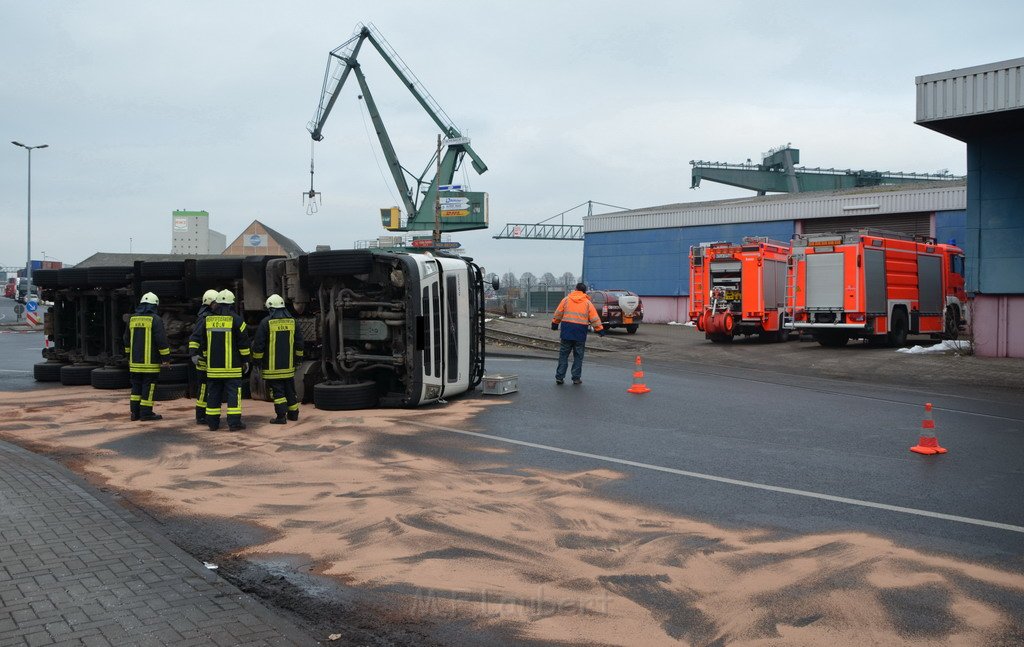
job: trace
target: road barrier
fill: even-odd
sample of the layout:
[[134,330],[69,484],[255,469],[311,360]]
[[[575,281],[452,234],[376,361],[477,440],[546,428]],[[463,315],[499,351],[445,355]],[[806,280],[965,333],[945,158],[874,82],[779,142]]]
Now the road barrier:
[[649,393],[651,390],[644,384],[644,373],[642,369],[642,361],[640,356],[638,354],[635,361],[635,370],[633,374],[633,381],[631,386],[627,390],[628,393],[639,394]]
[[948,450],[940,446],[934,432],[934,422],[932,414],[932,403],[925,403],[925,416],[921,422],[922,431],[919,437],[918,444],[910,448],[910,451],[924,455],[945,454]]

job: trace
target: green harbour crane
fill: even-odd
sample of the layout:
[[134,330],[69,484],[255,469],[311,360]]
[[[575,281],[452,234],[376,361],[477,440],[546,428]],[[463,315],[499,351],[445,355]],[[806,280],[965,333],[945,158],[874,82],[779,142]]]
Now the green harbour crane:
[[[489,168],[471,146],[470,139],[461,132],[372,23],[368,25],[359,24],[351,38],[330,52],[317,112],[306,128],[314,141],[322,141],[326,122],[350,74],[354,74],[379,141],[389,170],[402,200],[403,205],[381,209],[382,224],[388,231],[464,231],[488,228],[488,193],[469,191],[462,185],[452,183],[466,155],[479,175]],[[438,145],[433,156],[418,176],[401,165],[358,60],[364,41],[372,45],[441,131]],[[312,185],[307,194],[312,202],[316,197]]]

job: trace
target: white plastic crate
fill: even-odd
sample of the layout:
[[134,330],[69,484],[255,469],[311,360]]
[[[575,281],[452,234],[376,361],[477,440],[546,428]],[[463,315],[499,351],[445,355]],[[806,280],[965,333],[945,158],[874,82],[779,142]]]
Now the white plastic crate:
[[501,395],[518,391],[518,375],[487,375],[482,378],[482,391],[484,394]]

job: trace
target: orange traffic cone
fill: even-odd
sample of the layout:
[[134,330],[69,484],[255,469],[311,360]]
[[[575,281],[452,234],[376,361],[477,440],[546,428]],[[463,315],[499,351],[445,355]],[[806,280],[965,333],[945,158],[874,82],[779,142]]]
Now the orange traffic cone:
[[639,394],[647,393],[651,391],[643,382],[644,377],[644,373],[642,369],[642,361],[639,355],[636,358],[635,363],[636,369],[633,374],[633,381],[631,386],[627,390],[628,393]]
[[910,451],[921,454],[927,455],[942,454],[947,453],[948,450],[940,446],[934,433],[934,421],[932,415],[932,403],[925,403],[925,416],[921,423],[922,429],[918,444],[910,448]]

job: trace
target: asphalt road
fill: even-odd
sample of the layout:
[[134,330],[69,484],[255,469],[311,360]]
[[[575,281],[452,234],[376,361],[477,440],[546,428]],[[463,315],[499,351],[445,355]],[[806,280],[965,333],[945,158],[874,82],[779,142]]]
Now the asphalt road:
[[[1024,464],[1024,407],[1014,395],[996,392],[986,399],[816,378],[750,376],[741,369],[674,364],[645,364],[645,379],[652,392],[645,395],[626,394],[634,366],[588,357],[581,386],[554,385],[554,361],[490,357],[487,372],[520,376],[514,406],[490,408],[477,422],[489,435],[548,447],[518,446],[510,461],[568,471],[605,466],[629,476],[604,487],[607,495],[732,527],[760,527],[788,533],[863,531],[893,539],[906,545],[1024,569],[1020,551],[1024,541]],[[908,451],[917,442],[925,401],[933,402],[937,436],[949,454],[923,457]],[[556,450],[592,454],[603,458],[586,457]],[[1008,524],[1011,530],[985,524]],[[933,513],[964,519],[936,518]],[[692,473],[664,472],[659,467]]]
[[34,382],[32,368],[35,363],[44,361],[41,355],[44,341],[42,332],[33,333],[7,332],[0,329],[0,391],[19,391],[40,388],[45,388],[51,385]]

